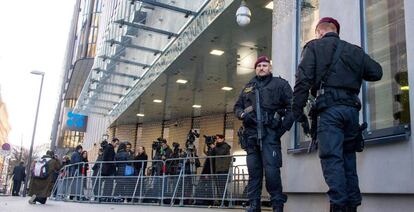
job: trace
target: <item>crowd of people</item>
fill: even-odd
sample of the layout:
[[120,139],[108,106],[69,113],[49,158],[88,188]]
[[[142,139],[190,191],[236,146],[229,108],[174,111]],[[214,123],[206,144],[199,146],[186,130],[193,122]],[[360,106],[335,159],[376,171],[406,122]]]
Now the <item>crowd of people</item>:
[[[51,186],[42,186],[42,188],[47,188],[47,192],[34,192],[40,190],[37,181],[41,180],[44,184],[53,185],[57,178],[56,173],[71,179],[65,181],[65,185],[61,185],[54,192],[68,193],[71,200],[85,201],[92,196],[101,197],[97,199],[102,202],[125,201],[123,200],[131,201],[131,198],[123,198],[132,196],[136,187],[135,183],[137,178],[133,176],[148,176],[179,175],[181,171],[190,174],[195,174],[201,165],[200,161],[196,153],[196,149],[187,145],[185,149],[180,149],[176,143],[173,144],[173,149],[169,146],[166,139],[160,139],[157,146],[153,145],[151,157],[148,156],[145,147],[139,146],[135,147],[136,153],[132,150],[132,145],[128,142],[120,142],[118,138],[114,138],[108,142],[107,140],[101,142],[97,157],[95,162],[89,164],[88,155],[81,145],[77,146],[70,156],[65,155],[60,162],[56,157],[51,157],[58,163],[49,164],[53,162],[47,161],[50,166],[48,169],[54,177],[47,180],[38,178],[30,181],[34,183],[29,194],[32,198],[28,202],[32,204],[38,202],[43,204],[47,201],[45,197],[51,196]],[[231,162],[230,158],[210,158],[205,161],[201,174],[218,174],[227,175]],[[205,145],[204,152],[207,156],[230,155],[230,147],[224,140],[224,135],[217,135],[213,137],[215,142]],[[225,180],[221,175],[217,182],[217,188],[223,192]],[[92,183],[93,191],[93,196],[87,193],[88,182]],[[43,157],[48,157],[54,152],[49,152]],[[151,166],[147,167],[150,158]],[[160,191],[153,189],[156,194]],[[175,182],[169,181],[169,185]]]

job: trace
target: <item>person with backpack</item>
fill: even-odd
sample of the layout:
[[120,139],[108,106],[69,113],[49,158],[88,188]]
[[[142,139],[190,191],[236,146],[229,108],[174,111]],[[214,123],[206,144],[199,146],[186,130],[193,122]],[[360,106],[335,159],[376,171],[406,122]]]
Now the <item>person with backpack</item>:
[[59,171],[60,165],[59,161],[54,158],[54,152],[49,150],[48,149],[46,155],[42,156],[41,159],[34,161],[31,167],[31,177],[29,187],[29,196],[32,197],[28,200],[29,204],[36,204],[36,202],[43,204],[45,204],[47,199],[51,194],[53,187],[53,173]]

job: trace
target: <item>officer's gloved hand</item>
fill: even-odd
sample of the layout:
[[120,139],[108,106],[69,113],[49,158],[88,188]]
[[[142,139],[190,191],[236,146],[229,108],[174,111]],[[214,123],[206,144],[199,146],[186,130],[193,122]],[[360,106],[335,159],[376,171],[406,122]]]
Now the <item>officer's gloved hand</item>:
[[256,125],[257,123],[256,118],[251,114],[253,113],[244,113],[242,117],[243,123],[248,126],[251,125]]
[[280,139],[287,130],[282,127],[278,128],[276,131],[276,135],[277,139]]
[[310,126],[306,115],[302,114],[300,118],[297,120],[300,124],[301,122],[302,129],[303,127],[303,132],[307,135],[311,134],[310,133]]

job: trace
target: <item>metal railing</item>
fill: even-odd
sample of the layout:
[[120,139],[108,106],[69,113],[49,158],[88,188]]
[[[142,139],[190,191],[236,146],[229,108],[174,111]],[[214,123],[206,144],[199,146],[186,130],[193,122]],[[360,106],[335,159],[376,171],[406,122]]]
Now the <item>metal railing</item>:
[[55,200],[87,202],[137,204],[151,204],[172,206],[197,205],[228,207],[234,207],[247,201],[247,185],[248,179],[247,166],[245,162],[245,155],[229,156],[191,157],[158,160],[136,161],[138,160],[105,162],[101,161],[90,163],[81,163],[73,164],[63,167],[53,189],[51,199]]

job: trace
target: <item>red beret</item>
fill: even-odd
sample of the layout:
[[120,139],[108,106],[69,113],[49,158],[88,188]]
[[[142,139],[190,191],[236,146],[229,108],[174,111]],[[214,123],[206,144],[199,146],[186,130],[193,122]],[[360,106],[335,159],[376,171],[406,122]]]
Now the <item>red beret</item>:
[[325,18],[321,18],[316,26],[316,28],[317,28],[319,24],[324,23],[330,23],[334,24],[337,29],[338,35],[340,31],[340,26],[339,22],[335,19],[331,17],[323,17]]
[[256,68],[258,64],[262,62],[266,62],[270,63],[270,59],[266,56],[260,56],[256,61],[254,67],[255,68]]

